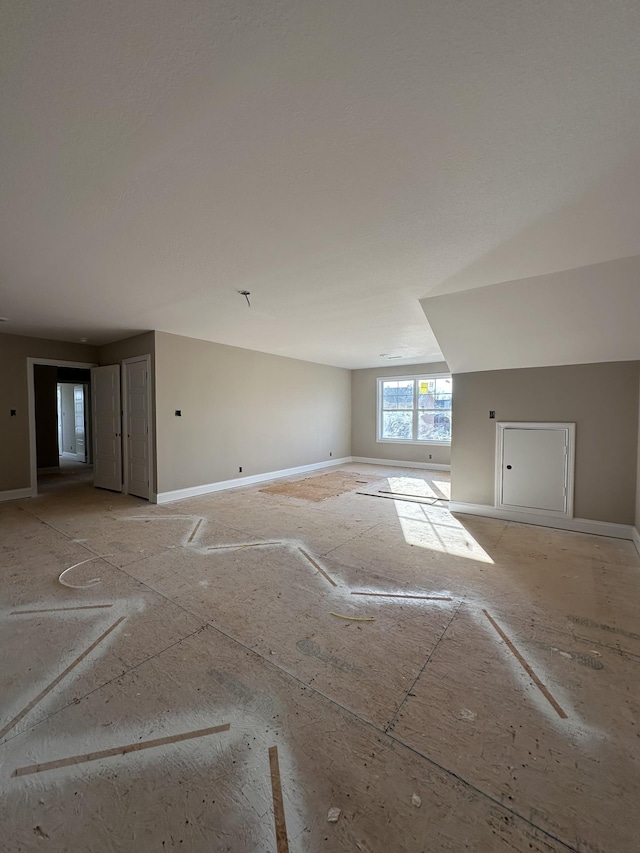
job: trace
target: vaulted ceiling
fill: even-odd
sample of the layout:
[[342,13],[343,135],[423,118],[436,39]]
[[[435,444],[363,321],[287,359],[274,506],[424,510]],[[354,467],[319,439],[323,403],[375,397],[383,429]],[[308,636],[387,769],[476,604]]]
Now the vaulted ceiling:
[[[0,310],[3,332],[104,343],[148,328],[331,364],[360,367],[455,358],[449,330],[436,339],[429,324],[429,299],[463,291],[526,279],[523,299],[548,275],[640,254],[640,4],[632,0],[400,0],[393,2],[280,0],[213,3],[208,0],[55,0],[21,0],[2,4],[0,26]],[[442,326],[447,305],[441,301],[436,324]],[[251,291],[249,308],[239,290]]]

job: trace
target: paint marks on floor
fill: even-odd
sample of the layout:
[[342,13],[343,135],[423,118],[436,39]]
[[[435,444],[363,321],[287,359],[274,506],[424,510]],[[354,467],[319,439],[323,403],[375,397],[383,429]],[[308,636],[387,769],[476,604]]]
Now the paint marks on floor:
[[365,673],[362,669],[339,658],[329,652],[321,650],[323,649],[310,639],[306,638],[299,640],[296,644],[296,648],[305,655],[316,658],[321,661],[328,664],[339,671],[353,674],[359,677],[364,677]]
[[32,609],[10,611],[9,615],[21,615],[45,613],[68,612],[111,608],[113,604],[97,604],[95,605],[91,605],[73,606],[52,608]]
[[264,541],[266,542],[242,543],[238,543],[225,545],[209,546],[204,550],[208,551],[229,550],[242,550],[248,548],[282,545],[282,541]]
[[545,698],[557,713],[560,718],[566,719],[567,715],[560,705],[555,699],[512,642],[493,618],[484,608],[483,613],[504,642]]
[[453,601],[453,597],[448,596],[414,595],[415,594],[393,593],[367,592],[365,591],[352,591],[350,595],[391,598],[438,601]]
[[635,640],[640,640],[640,634],[632,632],[619,628],[602,623],[598,623],[591,619],[574,615],[568,615],[567,619],[574,624],[580,625],[586,627],[595,628],[606,632],[620,635]]
[[203,521],[203,519],[201,518],[197,520],[197,521],[187,541],[187,543],[191,543],[194,539]]
[[284,804],[277,746],[271,746],[268,751],[272,792],[273,808],[277,853],[289,853],[289,848],[284,807]]
[[298,549],[300,552],[313,567],[317,569],[325,578],[332,586],[337,587],[337,584],[321,566],[302,548],[298,546]]
[[341,614],[340,614],[331,610],[330,615],[344,620],[360,622],[368,622],[375,621],[375,617],[359,617]]
[[408,496],[404,497],[398,495],[394,493],[377,493],[359,491],[355,493],[360,496],[365,496],[391,500],[408,503],[419,504],[429,506],[443,506],[443,499],[433,498],[424,498]]
[[101,643],[124,621],[126,617],[120,617],[89,646],[79,655],[52,681],[32,700],[0,730],[0,740],[41,701],[78,665]]
[[17,768],[12,775],[16,777],[39,773],[63,767],[71,766],[158,747],[203,737],[230,730],[229,723],[203,729],[146,741],[141,741],[98,751],[58,759],[51,761]]

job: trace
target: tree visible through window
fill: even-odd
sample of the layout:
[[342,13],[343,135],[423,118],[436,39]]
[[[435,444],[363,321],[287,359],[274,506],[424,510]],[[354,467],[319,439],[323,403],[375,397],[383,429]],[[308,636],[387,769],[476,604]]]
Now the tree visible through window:
[[431,376],[403,377],[378,379],[378,441],[404,442],[451,443],[451,418],[452,380],[450,375]]

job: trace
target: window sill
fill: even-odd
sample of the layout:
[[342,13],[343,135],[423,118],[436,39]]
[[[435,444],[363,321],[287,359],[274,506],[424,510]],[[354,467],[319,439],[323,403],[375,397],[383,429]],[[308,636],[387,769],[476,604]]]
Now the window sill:
[[406,440],[400,439],[385,439],[377,438],[375,442],[385,444],[397,444],[423,446],[432,446],[451,447],[451,441],[425,440],[416,440],[410,439]]

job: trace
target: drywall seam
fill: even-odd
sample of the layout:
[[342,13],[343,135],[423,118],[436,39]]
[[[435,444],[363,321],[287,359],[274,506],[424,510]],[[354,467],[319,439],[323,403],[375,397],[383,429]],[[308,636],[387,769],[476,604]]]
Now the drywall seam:
[[0,502],[28,498],[32,496],[32,491],[30,487],[24,488],[4,491],[0,492]]
[[487,505],[450,501],[449,506],[449,512],[484,516],[514,522],[554,528],[635,541],[634,536],[634,528],[630,525],[619,524],[588,519],[575,518],[570,519],[551,516],[537,515],[531,513],[505,510]]
[[449,471],[451,470],[451,465],[438,463],[426,462],[415,462],[386,459],[352,456],[351,461],[355,462],[378,465],[384,465],[394,467],[400,467]]
[[334,459],[302,466],[229,480],[216,482],[172,491],[157,493],[156,502],[162,504],[177,500],[193,497],[218,491],[246,486],[271,480],[330,467],[337,466],[351,462],[353,457],[345,457],[338,459]]

